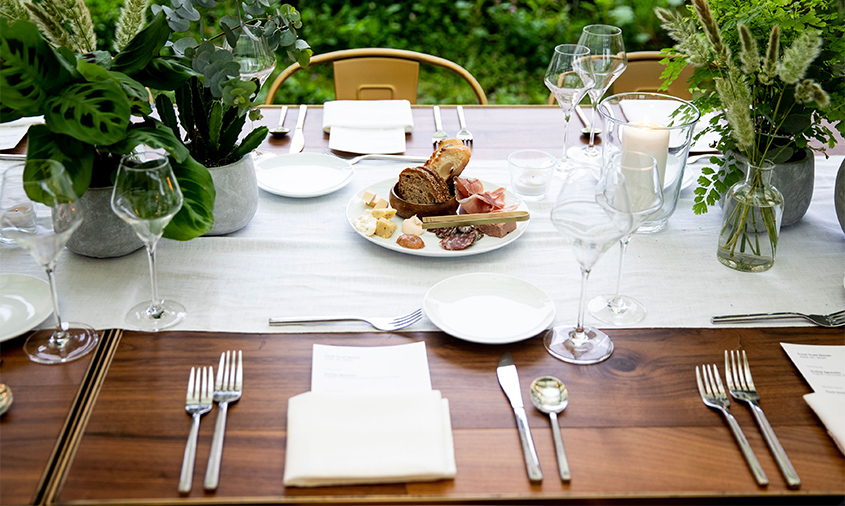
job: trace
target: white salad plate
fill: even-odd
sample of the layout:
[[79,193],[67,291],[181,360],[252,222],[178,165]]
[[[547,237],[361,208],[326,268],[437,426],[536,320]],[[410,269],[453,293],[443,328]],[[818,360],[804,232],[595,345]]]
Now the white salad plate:
[[0,342],[16,337],[33,328],[45,320],[53,312],[49,283],[44,280],[29,275],[6,273],[0,273]]
[[318,153],[290,153],[262,159],[256,163],[256,175],[259,189],[281,196],[296,198],[307,198],[321,196],[337,191],[345,186],[351,181],[354,174],[354,168],[346,161],[334,156]]
[[427,317],[441,330],[455,337],[472,342],[486,344],[505,344],[521,341],[537,335],[550,326],[555,316],[555,306],[553,300],[543,291],[534,285],[516,277],[492,273],[469,273],[445,279],[432,287],[424,297],[423,308]]
[[[346,212],[349,224],[360,236],[379,246],[395,251],[411,255],[429,257],[456,257],[480,254],[495,250],[505,246],[515,241],[524,233],[528,226],[529,220],[517,223],[517,229],[502,238],[484,236],[468,248],[461,250],[446,250],[441,247],[439,238],[433,233],[427,231],[422,236],[426,247],[419,249],[409,249],[396,244],[396,240],[401,234],[401,226],[403,219],[397,216],[391,218],[400,228],[389,238],[383,238],[375,235],[368,236],[354,228],[354,220],[362,215],[368,208],[362,199],[364,192],[369,191],[384,199],[389,200],[390,190],[396,182],[396,178],[391,178],[377,183],[356,193],[349,201]],[[517,195],[506,189],[505,194],[506,206],[514,205],[518,206],[516,210],[528,210],[527,206]],[[503,186],[481,180],[485,191],[493,191]]]

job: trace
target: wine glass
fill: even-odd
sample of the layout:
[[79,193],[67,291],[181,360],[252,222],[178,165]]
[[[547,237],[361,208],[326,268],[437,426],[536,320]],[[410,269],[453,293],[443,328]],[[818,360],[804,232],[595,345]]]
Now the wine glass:
[[589,275],[596,261],[609,247],[633,229],[633,220],[628,202],[624,176],[620,172],[608,171],[602,178],[604,182],[601,188],[588,169],[581,168],[567,171],[562,189],[551,211],[551,221],[572,248],[581,270],[581,288],[576,326],[558,326],[547,332],[544,338],[544,345],[551,355],[566,362],[577,364],[594,364],[607,359],[613,351],[613,343],[607,335],[598,329],[583,325],[586,302],[586,289]]
[[544,77],[544,83],[548,87],[563,111],[564,116],[563,155],[556,169],[561,172],[569,168],[569,163],[567,158],[569,121],[574,107],[580,102],[587,91],[595,86],[595,78],[589,56],[589,48],[583,45],[567,44],[562,44],[555,47],[553,56]]
[[63,322],[60,315],[54,272],[59,258],[68,240],[82,222],[83,214],[71,181],[62,164],[54,160],[32,159],[10,168],[4,173],[2,191],[0,195],[0,229],[5,237],[12,239],[31,254],[36,261],[45,269],[50,287],[56,326],[49,336],[42,333],[33,333],[24,344],[24,350],[32,361],[44,364],[64,363],[80,358],[95,348],[99,338],[98,333],[87,324]]
[[648,154],[632,151],[621,151],[612,156],[605,169],[621,173],[625,177],[627,191],[633,219],[633,229],[620,239],[620,256],[616,290],[614,294],[598,295],[589,302],[588,309],[591,315],[602,322],[617,325],[627,325],[637,323],[645,317],[646,311],[642,303],[629,296],[622,295],[621,288],[624,258],[631,238],[640,224],[660,209],[663,203],[663,193],[656,161],[654,157]]
[[125,155],[120,163],[111,200],[111,208],[118,216],[129,224],[144,243],[148,254],[151,283],[151,300],[140,303],[131,308],[125,318],[128,323],[143,330],[156,331],[175,325],[186,317],[185,307],[178,302],[158,298],[155,259],[156,246],[166,226],[182,206],[183,198],[169,162],[165,155],[147,151]]
[[[596,110],[601,98],[610,86],[627,67],[627,57],[622,36],[622,30],[614,25],[585,25],[578,43],[589,48],[593,71],[595,76],[595,85],[587,92],[590,97],[592,105],[591,119],[590,124],[595,128],[598,117]],[[601,165],[601,154],[595,146],[595,131],[591,129],[588,147],[574,147],[568,155],[582,163],[593,165]]]
[[276,57],[270,50],[266,38],[259,32],[255,34],[255,28],[248,25],[243,25],[234,48],[230,47],[228,42],[224,42],[224,48],[232,52],[234,59],[240,66],[240,77],[246,80],[257,79],[259,91],[276,66]]

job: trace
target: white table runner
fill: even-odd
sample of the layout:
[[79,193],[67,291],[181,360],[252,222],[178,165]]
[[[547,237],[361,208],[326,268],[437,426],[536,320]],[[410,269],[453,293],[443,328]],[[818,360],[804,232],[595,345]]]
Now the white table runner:
[[[357,164],[354,181],[335,194],[309,199],[292,199],[261,192],[258,213],[246,228],[229,236],[201,238],[186,242],[162,240],[157,252],[159,293],[184,303],[189,317],[174,329],[236,332],[371,331],[364,323],[277,327],[268,327],[268,317],[359,313],[374,316],[394,316],[419,307],[427,290],[442,279],[470,272],[493,272],[517,276],[538,286],[555,300],[557,311],[554,325],[575,322],[579,289],[580,271],[571,251],[549,221],[549,212],[562,180],[557,179],[547,199],[527,204],[533,216],[525,235],[505,248],[476,256],[446,259],[417,257],[386,250],[359,237],[346,221],[345,208],[350,198],[361,188],[397,175],[405,165],[376,161]],[[815,193],[808,213],[800,222],[782,230],[775,267],[761,274],[740,273],[721,265],[715,257],[721,211],[717,208],[702,217],[691,213],[692,187],[685,189],[667,229],[657,234],[634,236],[625,261],[623,292],[644,302],[649,314],[637,327],[710,327],[709,317],[718,314],[762,312],[789,310],[822,313],[845,309],[845,237],[836,218],[833,200],[833,183],[843,156],[816,159]],[[123,315],[130,306],[149,297],[149,276],[145,251],[141,250],[123,258],[99,260],[63,253],[56,274],[63,317],[67,320],[87,322],[97,328],[124,327]],[[588,297],[615,290],[619,248],[613,248],[597,263],[590,280]],[[22,248],[0,246],[0,271],[45,276],[41,269]],[[504,185],[509,183],[506,161],[473,160],[463,174]],[[426,317],[407,330],[436,330]],[[803,326],[800,321],[767,321],[760,325]]]

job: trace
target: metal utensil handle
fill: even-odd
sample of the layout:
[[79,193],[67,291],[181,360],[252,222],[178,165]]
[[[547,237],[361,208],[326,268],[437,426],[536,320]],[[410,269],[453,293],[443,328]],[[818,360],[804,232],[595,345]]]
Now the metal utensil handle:
[[562,439],[557,414],[554,412],[550,412],[549,415],[552,428],[552,433],[554,441],[561,480],[565,482],[571,481],[571,474]]
[[284,124],[286,116],[288,110],[288,106],[283,106],[281,110],[277,129],[282,129],[284,126]]
[[746,314],[730,315],[714,316],[710,318],[712,323],[755,320],[760,319],[775,319],[801,317],[798,314],[788,312],[777,312],[773,313],[766,313]]
[[789,488],[796,489],[800,487],[801,482],[793,466],[769,422],[762,409],[756,403],[752,402],[749,404],[766,442],[772,452]]
[[538,482],[543,480],[543,476],[540,467],[538,457],[534,445],[524,408],[514,408],[517,425],[525,460],[527,473],[530,480]]
[[219,480],[219,475],[227,416],[228,402],[220,402],[215,427],[204,483],[204,489],[207,491],[213,491],[217,489]]
[[191,489],[196,450],[198,432],[200,423],[200,414],[196,413],[192,415],[192,423],[185,449],[178,488],[178,492],[185,494],[189,493]]
[[768,480],[764,472],[752,450],[738,423],[732,414],[726,410],[722,410],[722,412],[747,462],[758,485],[762,487],[768,485]]
[[303,128],[306,114],[307,112],[307,105],[303,104],[301,104],[299,110],[299,114],[297,120],[296,129],[302,130],[301,129]]
[[457,106],[457,110],[460,126],[460,128],[463,129],[466,127],[466,123],[464,113],[463,107],[459,105]]
[[292,317],[270,318],[269,321],[269,325],[274,326],[296,323],[330,322],[333,321],[361,321],[361,319],[356,317],[338,316],[340,317]]
[[373,154],[367,154],[356,157],[356,162],[363,160],[382,160],[403,161],[421,163],[428,161],[429,158],[427,157],[404,155]]
[[443,131],[440,110],[439,106],[435,105],[433,108],[434,118],[436,131]]

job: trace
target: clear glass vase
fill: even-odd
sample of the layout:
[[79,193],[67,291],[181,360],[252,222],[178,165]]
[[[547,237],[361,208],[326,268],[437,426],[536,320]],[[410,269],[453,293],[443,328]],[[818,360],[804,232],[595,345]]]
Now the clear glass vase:
[[745,180],[732,186],[725,195],[717,255],[719,262],[734,269],[746,272],[761,272],[769,269],[774,263],[783,212],[783,196],[771,183],[773,164],[765,160],[760,166],[748,163]]

